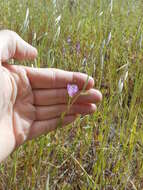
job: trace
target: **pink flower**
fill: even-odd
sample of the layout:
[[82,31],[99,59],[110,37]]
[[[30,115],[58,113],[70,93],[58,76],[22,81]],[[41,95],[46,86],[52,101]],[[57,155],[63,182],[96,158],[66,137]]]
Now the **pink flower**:
[[68,44],[70,45],[72,41],[70,36],[68,36],[67,41]]
[[73,84],[68,84],[67,87],[68,95],[71,97],[73,97],[79,90],[77,85]]
[[80,42],[77,42],[76,47],[76,51],[78,55],[80,52]]

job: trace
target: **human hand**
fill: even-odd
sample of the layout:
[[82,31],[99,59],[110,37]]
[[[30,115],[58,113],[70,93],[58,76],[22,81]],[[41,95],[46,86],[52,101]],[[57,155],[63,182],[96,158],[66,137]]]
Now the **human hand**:
[[[67,92],[66,88],[69,83],[73,84],[77,84],[81,91],[87,79],[87,75],[81,73],[71,72],[61,70],[57,69],[40,69],[21,66],[11,65],[8,64],[7,61],[12,58],[20,60],[28,59],[32,59],[36,58],[37,54],[36,49],[31,46],[24,41],[14,32],[5,30],[0,32],[0,58],[1,62],[0,71],[0,89],[1,87],[0,99],[2,99],[2,104],[0,104],[0,161],[6,157],[18,146],[22,144],[26,141],[39,136],[47,133],[57,128],[58,123],[61,115],[67,108]],[[76,101],[71,107],[70,110],[64,118],[63,122],[63,126],[72,123],[76,119],[76,115],[79,114],[84,115],[93,113],[96,109],[95,103],[101,101],[102,97],[101,93],[97,90],[93,89],[94,83],[93,79],[90,77],[88,81],[87,88],[88,94],[80,95]]]

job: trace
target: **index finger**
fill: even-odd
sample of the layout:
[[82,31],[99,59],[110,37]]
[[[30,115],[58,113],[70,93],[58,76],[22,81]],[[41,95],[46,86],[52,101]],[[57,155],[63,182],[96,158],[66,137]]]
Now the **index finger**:
[[[27,74],[29,78],[31,85],[33,89],[51,89],[66,88],[67,86],[67,84],[74,84],[78,85],[78,89],[82,89],[86,81],[87,81],[88,75],[83,73],[75,72],[64,71],[59,69],[47,69],[39,68],[41,69],[26,67]],[[94,81],[92,77],[89,77],[87,84],[86,89],[89,89],[93,87],[94,85]]]

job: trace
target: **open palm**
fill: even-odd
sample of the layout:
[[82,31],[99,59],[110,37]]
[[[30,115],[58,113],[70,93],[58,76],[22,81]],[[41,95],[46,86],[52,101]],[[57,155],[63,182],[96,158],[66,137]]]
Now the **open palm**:
[[[0,67],[1,75],[0,86],[3,99],[0,105],[0,144],[4,144],[2,148],[0,146],[0,160],[3,160],[1,153],[5,157],[9,155],[15,148],[17,146],[21,145],[25,141],[46,133],[56,128],[58,124],[61,114],[66,110],[67,106],[67,92],[66,88],[68,83],[73,83],[78,85],[79,89],[82,89],[87,79],[87,75],[79,73],[65,71],[57,69],[41,69],[26,67],[22,66],[10,65],[6,62],[11,58],[14,58],[19,60],[28,59],[34,59],[37,55],[36,49],[31,46],[24,41],[15,33],[11,31],[0,31],[0,59],[2,64]],[[101,93],[93,88],[94,82],[92,78],[90,78],[87,85],[88,95],[80,95],[78,99],[64,118],[63,126],[73,122],[76,118],[77,113],[83,115],[93,113],[96,109],[95,103],[102,99]],[[2,39],[5,38],[5,41]]]

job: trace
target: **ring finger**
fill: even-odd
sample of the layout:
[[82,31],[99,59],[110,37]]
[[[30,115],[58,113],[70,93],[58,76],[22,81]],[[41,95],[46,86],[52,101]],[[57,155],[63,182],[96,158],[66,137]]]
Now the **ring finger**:
[[[55,118],[60,117],[60,116],[63,112],[67,111],[67,105],[63,104],[59,105],[47,106],[40,106],[36,107],[36,120],[43,121],[41,120],[46,120]],[[72,105],[68,113],[65,114],[68,115],[73,115],[80,114],[84,115],[86,114],[90,114],[96,111],[96,105],[94,104],[88,104],[86,105],[82,104],[78,105],[80,104],[74,104],[76,105]]]

